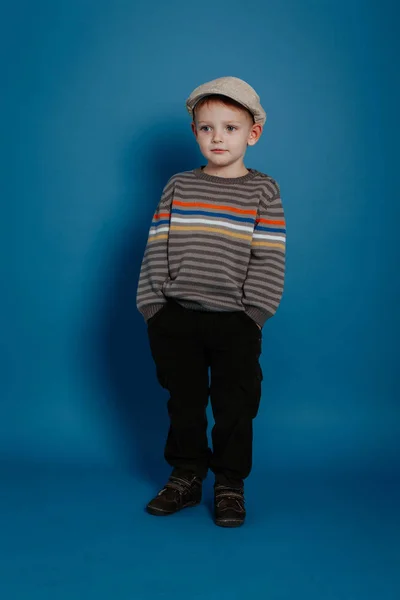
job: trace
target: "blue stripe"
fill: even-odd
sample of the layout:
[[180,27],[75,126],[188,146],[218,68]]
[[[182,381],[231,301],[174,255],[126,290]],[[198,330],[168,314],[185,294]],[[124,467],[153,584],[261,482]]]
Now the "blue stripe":
[[172,213],[170,214],[191,215],[195,215],[200,217],[204,216],[219,217],[227,218],[230,220],[246,223],[254,223],[254,218],[250,218],[234,216],[230,214],[205,211],[189,210],[182,210],[173,208]]
[[286,229],[279,229],[271,228],[267,227],[257,226],[255,230],[257,232],[261,232],[266,231],[264,232],[281,233],[286,233]]
[[161,225],[169,225],[169,220],[160,220],[158,221],[153,221],[151,226],[154,227]]

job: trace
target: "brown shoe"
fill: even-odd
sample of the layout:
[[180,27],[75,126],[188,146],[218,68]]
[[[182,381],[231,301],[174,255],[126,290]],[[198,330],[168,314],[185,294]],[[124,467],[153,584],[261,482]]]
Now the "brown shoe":
[[147,505],[146,510],[151,514],[157,516],[165,516],[173,514],[185,508],[196,506],[201,502],[202,496],[202,481],[198,476],[186,477],[177,477],[171,475],[165,487]]
[[243,525],[246,516],[245,505],[244,492],[243,488],[231,488],[217,483],[214,487],[214,499],[215,521],[216,525],[223,527],[238,527]]

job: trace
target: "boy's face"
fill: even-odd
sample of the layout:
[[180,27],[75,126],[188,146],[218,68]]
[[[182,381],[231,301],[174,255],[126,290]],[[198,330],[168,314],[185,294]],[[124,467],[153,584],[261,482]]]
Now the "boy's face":
[[262,128],[261,124],[254,124],[251,115],[244,109],[228,106],[216,100],[210,100],[195,111],[195,120],[192,124],[192,129],[204,157],[214,166],[223,168],[242,161],[248,145],[254,145],[261,136]]

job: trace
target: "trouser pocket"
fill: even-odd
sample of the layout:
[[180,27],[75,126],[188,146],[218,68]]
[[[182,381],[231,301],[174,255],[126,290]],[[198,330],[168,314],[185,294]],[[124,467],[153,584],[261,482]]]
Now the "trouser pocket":
[[147,325],[148,327],[153,325],[160,317],[165,311],[168,305],[168,302],[167,302],[162,306],[163,307],[156,312],[147,322]]
[[257,324],[247,313],[243,312],[240,314],[243,315],[242,318],[249,326],[253,327],[258,334],[261,335],[261,330]]
[[257,416],[260,404],[262,391],[263,372],[260,363],[256,362],[253,369],[249,369],[246,373],[243,373],[241,383],[241,387],[244,388],[246,395],[246,411],[251,419],[253,419]]

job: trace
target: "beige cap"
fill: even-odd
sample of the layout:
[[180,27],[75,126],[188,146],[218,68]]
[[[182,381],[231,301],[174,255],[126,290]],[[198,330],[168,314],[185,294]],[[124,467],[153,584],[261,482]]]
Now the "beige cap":
[[266,120],[266,113],[260,103],[260,99],[258,95],[252,87],[244,81],[238,78],[229,76],[216,79],[201,85],[194,90],[186,101],[186,108],[193,119],[193,110],[198,101],[203,98],[210,95],[217,94],[226,96],[236,101],[245,107],[253,114],[255,123],[264,124]]

